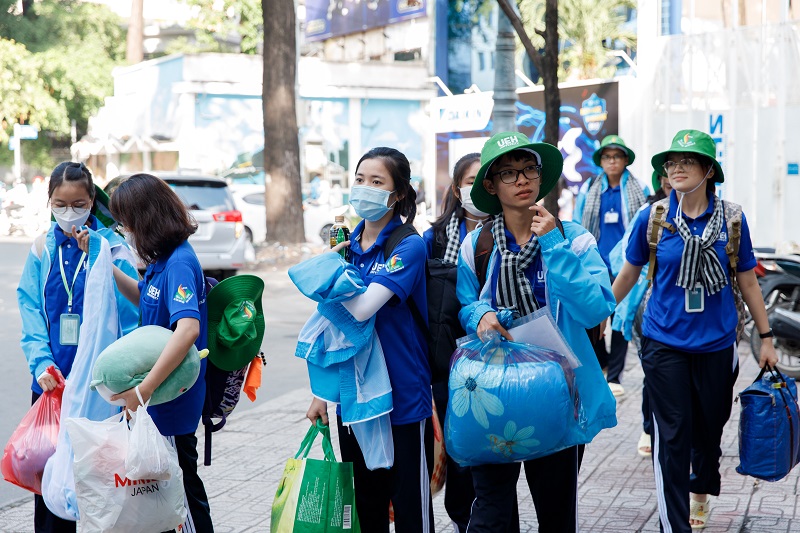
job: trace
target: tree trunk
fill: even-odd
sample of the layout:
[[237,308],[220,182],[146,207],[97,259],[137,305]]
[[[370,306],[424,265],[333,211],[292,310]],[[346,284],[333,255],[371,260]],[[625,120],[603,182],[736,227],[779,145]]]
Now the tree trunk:
[[[541,72],[544,88],[545,112],[546,117],[544,141],[558,147],[559,135],[560,107],[561,102],[558,84],[559,49],[558,34],[558,0],[547,0],[545,10],[545,26],[544,37],[545,43]],[[557,186],[544,198],[544,207],[551,213],[558,214],[558,202],[559,192]]]
[[[546,0],[545,17],[545,31],[540,33],[544,38],[545,43],[543,55],[535,48],[525,30],[521,19],[508,0],[498,0],[499,7],[508,18],[514,28],[528,55],[542,76],[544,88],[545,116],[544,141],[557,147],[559,139],[560,97],[558,86],[558,0]],[[544,206],[550,213],[557,214],[559,190],[557,186],[544,198]]]
[[496,41],[494,90],[493,94],[494,104],[492,133],[512,131],[517,131],[516,115],[517,115],[516,105],[515,48],[514,29],[509,19],[501,11],[498,15],[498,28]]
[[300,164],[296,102],[296,20],[294,0],[262,0],[265,43],[263,49],[263,84],[264,146],[265,194],[266,214],[269,242],[297,243],[305,241],[302,206]]
[[127,38],[126,59],[128,64],[137,64],[143,60],[143,0],[132,0],[131,5],[131,10],[129,24],[127,31]]
[[21,4],[22,6],[22,13],[24,18],[32,19],[36,16],[33,8],[34,0],[22,0]]

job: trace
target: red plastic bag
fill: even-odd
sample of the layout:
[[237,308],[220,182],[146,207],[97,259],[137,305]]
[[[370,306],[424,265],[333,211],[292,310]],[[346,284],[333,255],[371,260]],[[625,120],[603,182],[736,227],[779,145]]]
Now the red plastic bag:
[[64,381],[54,367],[50,366],[46,370],[59,382],[54,390],[43,392],[24,417],[6,445],[0,466],[4,479],[25,489],[41,495],[42,477],[47,460],[54,454],[58,438]]

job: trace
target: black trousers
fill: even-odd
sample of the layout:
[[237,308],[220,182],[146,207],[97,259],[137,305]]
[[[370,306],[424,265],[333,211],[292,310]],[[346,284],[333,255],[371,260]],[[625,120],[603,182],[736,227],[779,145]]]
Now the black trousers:
[[[469,467],[462,467],[452,460],[448,454],[447,458],[445,492],[444,502],[445,508],[458,533],[465,533],[470,519],[471,509],[475,496],[472,475]],[[441,426],[445,428],[445,419],[448,400],[448,387],[446,382],[432,384],[433,395]]]
[[[577,531],[577,493],[579,462],[579,448],[575,446],[545,457],[524,462],[525,474],[537,515],[540,533],[573,533]],[[519,519],[516,501],[516,487],[520,472],[520,463],[509,463],[477,466],[471,467],[476,496],[467,533],[519,533]]]
[[[611,339],[611,349],[609,353],[606,348],[605,338],[600,338],[594,346],[595,353],[601,368],[607,368],[607,382],[619,384],[622,373],[624,369],[628,345],[628,341],[626,341],[622,332],[618,331],[612,330]],[[613,320],[613,314],[609,319]]]
[[662,530],[690,533],[689,514],[689,493],[719,495],[721,482],[719,469],[721,453],[720,443],[724,426],[731,414],[733,387],[739,372],[738,357],[734,346],[718,351],[706,353],[690,353],[681,351],[645,337],[642,340],[642,359],[652,411],[653,431],[653,461]]
[[356,507],[362,531],[372,533],[389,533],[389,502],[393,504],[395,529],[396,533],[433,533],[434,529],[430,482],[433,465],[433,431],[431,418],[415,423],[392,426],[394,450],[394,466],[389,469],[370,470],[366,467],[363,456],[354,433],[342,425],[341,418],[337,417],[339,438],[342,460],[353,463]]
[[[76,522],[63,519],[52,513],[47,507],[42,496],[38,495],[34,495],[34,529],[36,533],[71,533],[76,531]],[[32,391],[32,406],[40,396],[40,394]]]
[[210,514],[210,508],[204,485],[198,474],[198,462],[197,441],[196,434],[185,434],[167,438],[175,445],[178,457],[179,465],[182,470],[186,502],[188,509],[188,516],[182,533],[213,533],[214,530]]
[[[642,402],[641,406],[643,425],[643,432],[651,436],[652,436],[652,411],[650,405],[650,401],[646,377],[643,377],[642,382]],[[640,363],[642,360],[642,354],[640,350],[639,355]]]

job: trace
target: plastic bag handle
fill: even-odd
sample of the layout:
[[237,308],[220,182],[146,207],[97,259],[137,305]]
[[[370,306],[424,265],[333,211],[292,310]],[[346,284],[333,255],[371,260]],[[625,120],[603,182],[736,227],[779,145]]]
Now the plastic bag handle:
[[336,462],[336,459],[331,440],[329,427],[322,422],[321,419],[317,419],[316,423],[311,426],[302,442],[298,451],[295,456],[295,459],[306,459],[318,434],[322,434],[322,445],[326,461]]
[[782,382],[782,386],[780,388],[782,394],[782,389],[784,389],[788,392],[790,397],[796,402],[798,400],[792,394],[784,377],[780,370],[775,367],[770,366],[769,364],[764,364],[766,365],[762,368],[754,382],[758,381],[764,376],[765,371],[769,371],[775,376]]

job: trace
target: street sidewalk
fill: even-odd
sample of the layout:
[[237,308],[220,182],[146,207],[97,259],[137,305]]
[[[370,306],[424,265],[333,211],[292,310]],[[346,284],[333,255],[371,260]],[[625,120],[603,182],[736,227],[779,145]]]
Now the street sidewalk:
[[[235,412],[224,429],[214,436],[212,467],[201,467],[200,472],[209,494],[215,529],[218,533],[268,532],[271,504],[287,458],[295,453],[308,427],[304,415],[311,398],[309,390],[298,389],[252,409]],[[640,404],[642,371],[637,358],[631,349],[623,382],[627,393],[618,403],[618,426],[602,432],[587,449],[580,475],[579,516],[581,532],[600,533],[658,532],[658,519],[651,461],[637,456],[636,446],[641,430]],[[735,403],[731,419],[726,427],[722,444],[722,495],[714,500],[706,533],[740,532],[783,533],[800,531],[800,508],[797,497],[800,469],[796,469],[782,481],[773,484],[738,475],[734,470],[738,463],[737,432],[739,406]],[[4,533],[32,532],[33,510],[32,497],[0,509],[0,530]],[[532,502],[524,480],[524,470],[518,488],[522,532],[535,532],[538,528]],[[757,375],[757,367],[747,348],[741,348],[741,370],[735,393],[744,389]],[[440,532],[453,531],[443,507],[443,492],[434,499],[436,530]],[[318,445],[314,452],[316,458],[322,455]],[[265,386],[269,386],[271,377],[265,374]],[[198,432],[201,447],[203,441],[201,428]]]

